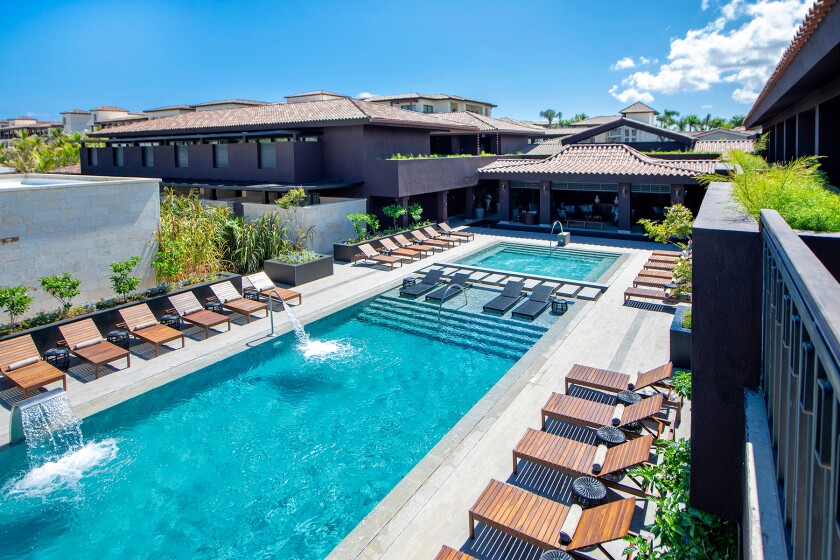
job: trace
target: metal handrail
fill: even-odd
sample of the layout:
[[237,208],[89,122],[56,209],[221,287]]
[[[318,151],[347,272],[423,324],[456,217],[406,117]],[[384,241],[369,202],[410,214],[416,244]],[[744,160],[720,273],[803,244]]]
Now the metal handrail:
[[437,316],[438,326],[439,326],[441,317],[442,307],[446,300],[447,295],[451,289],[458,289],[464,294],[465,298],[465,305],[468,304],[468,298],[465,286],[458,284],[454,284],[447,286],[444,292],[439,305],[438,318]]
[[553,250],[557,248],[557,245],[552,243],[553,237],[554,229],[558,224],[560,227],[560,234],[564,233],[562,222],[557,219],[552,225],[549,238],[550,250],[549,257],[553,252]]
[[282,302],[283,301],[279,293],[275,290],[271,290],[268,297],[268,300],[271,329],[269,334],[266,336],[275,336],[274,318],[273,314],[274,312],[273,301],[273,297],[275,293],[277,296],[277,301]]

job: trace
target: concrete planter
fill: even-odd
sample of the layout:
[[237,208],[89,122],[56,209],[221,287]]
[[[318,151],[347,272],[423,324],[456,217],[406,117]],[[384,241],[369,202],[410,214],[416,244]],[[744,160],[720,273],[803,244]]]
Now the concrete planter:
[[670,360],[673,364],[675,368],[691,370],[691,364],[692,330],[683,328],[682,323],[685,317],[687,311],[691,310],[691,305],[680,304],[677,307],[670,329]]
[[333,257],[328,255],[322,255],[321,257],[313,261],[297,264],[291,264],[276,260],[267,260],[263,262],[264,270],[269,277],[274,282],[293,286],[297,286],[303,284],[329,276],[333,274]]
[[58,327],[88,318],[92,319],[103,336],[112,330],[117,329],[116,325],[122,322],[119,310],[143,303],[148,304],[154,315],[158,318],[172,307],[167,298],[173,295],[190,291],[194,292],[199,300],[203,302],[207,298],[213,295],[210,285],[230,280],[236,288],[241,291],[242,285],[241,275],[228,273],[219,273],[218,279],[170,291],[164,294],[143,300],[133,301],[108,309],[77,316],[59,321],[53,323],[0,337],[0,341],[24,335],[31,335],[39,351],[43,354],[46,350],[56,347],[58,341],[63,339]]
[[[418,228],[411,228],[388,235],[370,239],[357,243],[352,244],[342,243],[335,243],[333,246],[333,256],[336,262],[352,262],[353,257],[361,253],[359,246],[363,244],[371,244],[374,249],[381,250],[383,247],[379,241],[385,238],[389,238],[399,234],[405,234]],[[437,224],[429,224],[433,226]]]

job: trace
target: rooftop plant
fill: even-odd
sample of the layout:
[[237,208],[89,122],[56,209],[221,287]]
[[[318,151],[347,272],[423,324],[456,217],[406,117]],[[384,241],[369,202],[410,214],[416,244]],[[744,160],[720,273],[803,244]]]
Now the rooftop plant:
[[21,286],[14,286],[16,287],[0,288],[0,308],[6,311],[10,318],[10,323],[13,328],[16,324],[16,319],[20,316],[25,314],[28,310],[33,298],[29,296],[25,287]]
[[127,296],[138,288],[141,280],[140,276],[131,276],[131,273],[139,263],[142,258],[139,256],[135,256],[122,261],[109,263],[113,274],[110,278],[115,293],[122,297],[123,301],[127,301]]
[[727,175],[706,175],[700,179],[706,184],[713,182],[733,182],[733,198],[742,210],[757,220],[762,209],[777,210],[792,228],[802,230],[840,232],[840,194],[830,188],[826,176],[820,169],[818,158],[813,156],[803,157],[787,163],[769,164],[760,156],[739,151],[731,151],[728,159],[738,167]]
[[286,211],[291,228],[285,232],[284,238],[291,243],[291,247],[287,247],[286,252],[301,252],[305,250],[307,243],[311,240],[315,233],[315,225],[305,229],[301,224],[298,213],[298,209],[303,204],[307,197],[305,190],[301,186],[290,190],[277,200],[276,203],[279,208]]
[[[638,221],[644,228],[646,236],[660,243],[669,243],[679,247],[682,251],[686,250],[690,241],[694,217],[689,209],[682,205],[676,204],[665,209],[665,219],[661,222],[644,219]],[[688,295],[691,291],[692,285],[692,262],[690,256],[682,255],[674,268],[675,286],[673,290],[673,295],[680,297]]]
[[63,313],[67,314],[71,307],[72,303],[72,299],[80,294],[79,287],[82,281],[67,273],[60,275],[55,275],[47,277],[39,278],[40,285],[46,292],[61,303]]
[[382,210],[384,214],[393,220],[393,229],[397,231],[397,221],[400,217],[404,216],[407,212],[406,208],[399,204],[392,204],[394,205],[385,206]]

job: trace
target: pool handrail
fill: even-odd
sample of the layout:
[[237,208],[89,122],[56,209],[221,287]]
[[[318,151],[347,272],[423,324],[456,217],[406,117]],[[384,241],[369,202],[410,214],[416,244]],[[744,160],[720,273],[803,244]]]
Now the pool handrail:
[[282,305],[286,305],[285,304],[280,296],[279,292],[275,289],[270,291],[268,295],[268,301],[270,321],[270,333],[266,336],[275,336],[274,318],[274,314],[273,299],[276,293],[277,299]]
[[465,297],[465,305],[469,304],[466,288],[466,286],[459,284],[451,284],[447,286],[442,295],[439,307],[437,321],[439,327],[440,325],[440,320],[441,316],[442,306],[445,303],[448,292],[453,288],[461,290]]

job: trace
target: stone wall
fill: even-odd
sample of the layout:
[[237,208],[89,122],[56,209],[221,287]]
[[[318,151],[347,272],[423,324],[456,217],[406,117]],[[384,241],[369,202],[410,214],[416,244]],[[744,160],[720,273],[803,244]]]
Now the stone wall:
[[[0,273],[0,287],[25,285],[34,299],[29,314],[58,308],[59,303],[40,288],[39,278],[68,272],[81,280],[81,294],[72,300],[75,305],[114,296],[109,277],[111,273],[109,263],[138,255],[142,259],[135,272],[142,277],[141,289],[154,285],[154,271],[149,263],[156,249],[155,233],[160,218],[159,181],[155,179],[114,178],[43,174],[33,175],[14,175],[0,177]],[[8,317],[3,314],[0,322],[7,323]]]
[[[301,228],[315,227],[315,234],[308,247],[316,252],[331,255],[334,243],[344,242],[354,237],[354,231],[351,223],[347,218],[348,213],[366,213],[366,199],[356,199],[336,198],[321,196],[321,203],[316,205],[300,207],[296,211]],[[262,204],[243,202],[242,206],[245,219],[252,219],[270,212],[279,212],[282,220],[290,220],[292,211],[279,209],[275,204]]]

